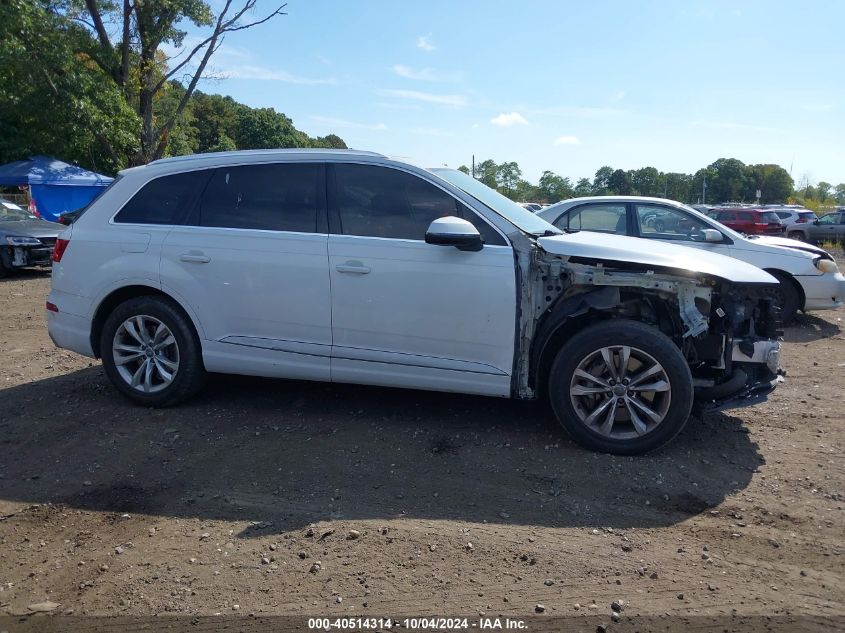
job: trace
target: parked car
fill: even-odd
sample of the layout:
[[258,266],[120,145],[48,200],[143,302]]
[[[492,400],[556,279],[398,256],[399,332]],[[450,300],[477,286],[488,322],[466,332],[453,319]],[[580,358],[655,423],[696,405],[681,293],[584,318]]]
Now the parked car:
[[767,292],[777,280],[754,265],[661,242],[645,250],[635,238],[563,232],[462,172],[449,169],[426,170],[373,153],[335,150],[265,150],[168,158],[125,171],[59,238],[54,253],[52,289],[47,300],[48,332],[57,346],[102,359],[106,374],[120,393],[147,407],[178,403],[199,392],[207,372],[215,372],[413,388],[525,399],[548,398],[558,419],[577,441],[592,449],[623,454],[640,453],[665,444],[683,428],[693,404],[706,409],[728,408],[763,401],[779,380],[778,314]]
[[521,203],[522,207],[532,212],[532,213],[536,213],[543,208],[541,204],[537,203]]
[[4,277],[12,270],[28,267],[49,265],[52,248],[62,227],[56,223],[44,221],[13,203],[0,199],[0,278]]
[[[781,308],[783,322],[788,323],[798,310],[806,311],[838,308],[845,300],[845,279],[830,254],[820,248],[785,238],[766,236],[745,236],[681,203],[663,199],[631,196],[611,196],[571,199],[539,212],[541,217],[563,230],[588,230],[649,239],[655,242],[681,244],[709,252],[727,255],[762,268],[778,279],[780,285],[772,291]],[[658,230],[651,218],[665,218],[669,216],[679,218],[674,223],[666,220],[664,230]]]
[[70,211],[66,211],[58,215],[58,222],[63,225],[68,226],[77,220],[80,215],[84,212],[85,208],[84,207]]
[[840,243],[845,241],[845,212],[837,211],[838,212],[829,213],[817,218],[810,222],[791,225],[788,230],[788,235],[790,238],[814,244],[828,241]]
[[817,217],[813,211],[800,207],[796,208],[792,207],[777,207],[771,209],[778,217],[785,226],[787,236],[796,239],[797,236],[789,235],[790,227],[795,224],[803,224],[813,222]]
[[734,230],[747,235],[766,235],[783,236],[785,232],[785,225],[774,211],[761,209],[741,208],[720,208],[715,215],[715,219],[722,224]]

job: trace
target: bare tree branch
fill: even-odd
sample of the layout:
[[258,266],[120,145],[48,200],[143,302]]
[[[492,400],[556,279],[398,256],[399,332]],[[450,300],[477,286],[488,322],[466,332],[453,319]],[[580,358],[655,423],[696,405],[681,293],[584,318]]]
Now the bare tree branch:
[[106,30],[97,4],[97,0],[85,0],[88,11],[91,17],[101,45],[109,51],[113,51],[113,47]]
[[[230,19],[223,21],[231,5],[231,0],[228,0],[218,16],[217,24],[209,37],[197,44],[185,58],[165,75],[154,88],[157,91],[191,61],[198,52],[217,39],[223,34],[247,29],[264,23],[278,15],[285,15],[284,9],[287,3],[282,4],[272,12],[260,20],[241,25],[237,24],[238,20],[248,11],[255,7],[255,0],[248,0]],[[203,67],[210,56],[205,52]]]

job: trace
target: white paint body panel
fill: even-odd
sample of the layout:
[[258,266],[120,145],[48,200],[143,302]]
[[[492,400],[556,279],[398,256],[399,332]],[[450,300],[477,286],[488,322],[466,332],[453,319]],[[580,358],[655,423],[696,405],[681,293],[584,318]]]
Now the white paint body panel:
[[[332,381],[372,383],[375,372],[383,373],[378,384],[408,386],[409,379],[419,380],[415,387],[442,389],[456,379],[456,372],[472,372],[471,382],[500,386],[483,388],[485,392],[508,395],[513,361],[516,309],[515,265],[512,248],[503,246],[488,246],[477,252],[461,251],[453,247],[430,245],[420,241],[333,235],[329,237],[329,265],[332,288],[333,355]],[[376,364],[386,364],[379,371]]]

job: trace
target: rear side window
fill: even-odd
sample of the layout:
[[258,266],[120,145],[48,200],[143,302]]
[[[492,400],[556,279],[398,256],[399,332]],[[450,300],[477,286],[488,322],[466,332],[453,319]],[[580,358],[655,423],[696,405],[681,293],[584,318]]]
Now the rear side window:
[[741,221],[754,221],[754,215],[750,212],[738,212],[737,215],[737,219]]
[[183,223],[209,176],[207,169],[156,178],[145,185],[128,201],[113,220],[118,223],[149,224],[167,225]]
[[626,206],[622,204],[606,204],[602,203],[585,205],[572,210],[565,218],[561,218],[554,224],[559,228],[573,230],[581,230],[626,235],[628,231]]
[[776,213],[770,212],[764,212],[760,214],[761,221],[768,222],[780,222],[780,217]]
[[348,164],[334,165],[335,189],[333,205],[338,214],[343,234],[361,236],[399,239],[424,240],[426,231],[433,220],[443,217],[452,216],[465,219],[474,225],[487,245],[506,245],[504,239],[485,221],[451,195],[417,176],[398,170],[379,166]]
[[319,174],[323,164],[310,163],[300,164],[288,163],[225,167],[216,169],[202,197],[199,220],[200,226],[313,233],[317,231],[317,222],[319,202]]

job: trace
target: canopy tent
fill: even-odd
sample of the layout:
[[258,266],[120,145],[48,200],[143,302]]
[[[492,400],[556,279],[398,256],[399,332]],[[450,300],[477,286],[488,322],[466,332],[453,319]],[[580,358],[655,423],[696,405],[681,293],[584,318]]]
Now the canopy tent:
[[42,156],[35,156],[28,159],[17,161],[0,166],[0,186],[29,186],[31,195],[40,215],[47,220],[55,220],[60,213],[77,209],[86,205],[98,195],[112,182],[112,178],[89,171],[75,165],[69,164],[52,157]]

